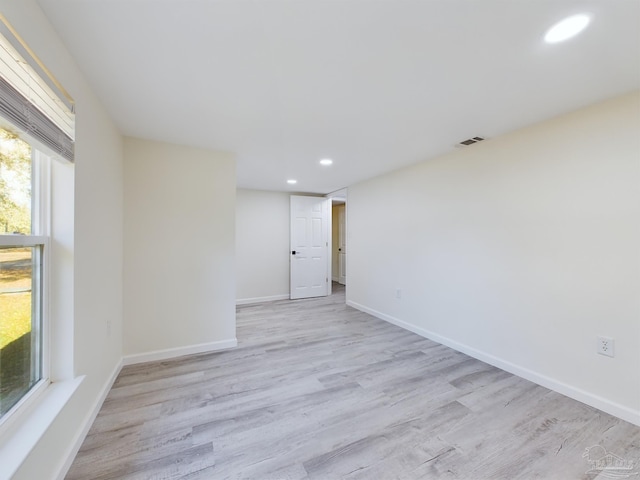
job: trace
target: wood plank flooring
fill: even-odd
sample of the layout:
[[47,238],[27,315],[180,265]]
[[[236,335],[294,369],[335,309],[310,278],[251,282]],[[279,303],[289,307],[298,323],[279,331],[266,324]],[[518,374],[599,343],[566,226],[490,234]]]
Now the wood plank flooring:
[[[346,306],[342,288],[328,298],[276,302],[238,307],[237,321],[239,346],[234,350],[125,367],[115,383],[67,475],[67,480],[146,479],[322,480],[343,479],[472,479],[568,479],[623,478],[640,478],[640,428]],[[595,464],[604,450],[626,461],[626,470]],[[590,455],[584,458],[585,449],[595,446]]]

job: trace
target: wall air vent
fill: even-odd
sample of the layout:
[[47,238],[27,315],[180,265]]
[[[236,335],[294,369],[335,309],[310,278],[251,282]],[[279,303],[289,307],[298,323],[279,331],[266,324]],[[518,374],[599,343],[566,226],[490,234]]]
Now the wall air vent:
[[484,140],[485,140],[485,138],[477,136],[463,141],[456,145],[458,147],[464,147],[478,143]]

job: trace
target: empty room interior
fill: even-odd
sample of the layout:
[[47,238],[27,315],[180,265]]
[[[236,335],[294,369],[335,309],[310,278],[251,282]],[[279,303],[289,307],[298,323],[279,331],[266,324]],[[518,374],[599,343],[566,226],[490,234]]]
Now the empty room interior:
[[323,480],[342,479],[572,479],[640,477],[640,2],[636,0],[507,1],[503,0],[262,0],[0,0],[0,480],[149,479]]

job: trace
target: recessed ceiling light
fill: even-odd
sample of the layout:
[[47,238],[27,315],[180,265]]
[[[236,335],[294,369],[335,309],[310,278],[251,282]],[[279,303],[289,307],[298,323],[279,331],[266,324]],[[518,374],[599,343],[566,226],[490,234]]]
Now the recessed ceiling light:
[[297,180],[293,179],[288,179],[287,182],[288,184],[292,184],[292,185],[297,183]]
[[328,166],[332,164],[333,162],[333,160],[326,158],[319,160],[319,163],[324,166]]
[[585,29],[591,20],[590,16],[586,14],[577,14],[569,17],[557,23],[548,30],[543,39],[548,43],[557,43],[568,39],[576,35]]

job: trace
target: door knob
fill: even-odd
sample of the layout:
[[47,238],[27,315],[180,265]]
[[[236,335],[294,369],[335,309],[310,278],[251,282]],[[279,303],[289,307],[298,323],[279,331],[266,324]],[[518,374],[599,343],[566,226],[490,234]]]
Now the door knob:
[[294,251],[291,252],[293,256],[294,255],[296,254],[296,253],[295,249]]

